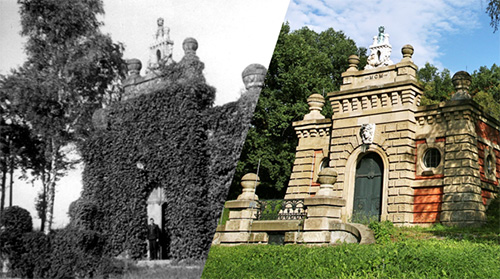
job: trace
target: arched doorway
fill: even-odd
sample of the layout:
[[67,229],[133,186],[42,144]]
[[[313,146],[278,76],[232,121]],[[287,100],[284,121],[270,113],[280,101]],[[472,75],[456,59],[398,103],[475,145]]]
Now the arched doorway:
[[352,221],[365,223],[373,220],[380,221],[382,196],[383,174],[383,164],[382,160],[378,154],[374,152],[370,152],[361,158],[356,165],[356,169],[354,195]]
[[[169,254],[170,238],[168,233],[166,221],[165,217],[167,206],[164,189],[161,187],[155,187],[151,192],[148,198],[147,203],[147,207],[148,223],[150,218],[154,218],[155,222],[159,227],[161,232],[159,242],[159,259],[167,259]],[[150,258],[148,253],[147,257]]]

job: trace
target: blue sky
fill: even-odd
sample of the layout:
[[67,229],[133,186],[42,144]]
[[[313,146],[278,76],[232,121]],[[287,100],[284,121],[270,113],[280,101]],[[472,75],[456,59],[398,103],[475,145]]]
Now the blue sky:
[[411,44],[415,50],[413,59],[417,66],[423,67],[427,61],[441,69],[446,68],[453,73],[464,69],[471,73],[483,66],[491,67],[495,63],[500,66],[500,30],[493,34],[493,28],[489,26],[490,19],[485,12],[487,5],[487,0],[421,0],[417,1],[397,0],[378,0],[374,1],[358,0],[291,0],[286,17],[292,29],[296,29],[306,26],[313,30],[319,32],[331,27],[337,31],[341,30],[359,45],[368,48],[377,32],[378,26],[382,25],[390,36],[390,41],[393,48],[392,55],[392,60],[397,63],[401,58],[401,47],[406,44]]

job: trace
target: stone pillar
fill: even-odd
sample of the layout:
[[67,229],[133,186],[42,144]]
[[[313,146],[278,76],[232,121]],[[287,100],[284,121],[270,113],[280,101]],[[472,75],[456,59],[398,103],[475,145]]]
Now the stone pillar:
[[285,197],[285,199],[301,199],[310,196],[318,191],[319,185],[315,182],[321,166],[328,166],[328,154],[330,135],[331,123],[331,119],[327,119],[321,114],[321,110],[325,102],[324,97],[320,94],[313,94],[307,99],[309,107],[309,113],[305,115],[302,121],[293,122],[294,128],[299,139],[298,145],[296,149],[296,154],[291,176]]
[[462,71],[454,75],[453,79],[455,87],[457,93],[451,98],[456,101],[449,102],[450,110],[444,113],[447,123],[444,168],[443,199],[442,210],[440,219],[443,224],[453,226],[457,226],[480,225],[486,221],[485,208],[482,202],[480,173],[478,161],[479,159],[477,143],[477,138],[474,121],[472,115],[472,106],[468,105],[469,101],[467,96],[470,96],[468,90],[470,83],[470,75]]
[[258,197],[255,193],[256,187],[261,183],[259,178],[256,174],[250,173],[242,177],[242,183],[243,191],[236,200],[231,201],[227,201],[225,207],[229,209],[229,218],[223,228],[219,228],[214,238],[213,244],[241,244],[251,242],[267,242],[267,233],[251,234],[251,226],[254,219],[256,219]]
[[315,197],[304,198],[304,204],[307,208],[307,218],[304,222],[304,231],[302,235],[302,242],[310,244],[327,244],[335,240],[332,237],[332,231],[336,229],[336,224],[340,223],[342,207],[344,207],[346,203],[345,199],[335,197],[334,186],[337,178],[337,174],[333,168],[324,168],[319,174],[318,180],[321,185]]

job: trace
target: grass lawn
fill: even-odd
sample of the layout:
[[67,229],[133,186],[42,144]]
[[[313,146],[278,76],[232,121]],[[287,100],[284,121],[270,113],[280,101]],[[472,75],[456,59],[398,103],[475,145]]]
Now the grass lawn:
[[203,269],[203,262],[199,261],[198,262],[176,263],[171,264],[167,265],[159,265],[150,267],[146,266],[139,266],[133,262],[128,264],[123,273],[113,275],[109,279],[199,279],[202,273]]
[[391,222],[375,223],[374,229],[378,244],[367,245],[349,244],[324,247],[310,247],[299,245],[273,246],[255,246],[245,245],[230,247],[212,246],[205,267],[202,278],[500,278],[500,226],[490,226],[479,228],[450,228],[438,225],[429,228],[415,227],[393,227]]

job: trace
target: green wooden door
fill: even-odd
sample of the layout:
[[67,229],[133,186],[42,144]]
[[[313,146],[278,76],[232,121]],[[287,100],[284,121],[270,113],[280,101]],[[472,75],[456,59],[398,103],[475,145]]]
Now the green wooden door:
[[373,220],[379,221],[380,219],[381,204],[383,171],[383,164],[381,158],[375,153],[369,153],[359,161],[356,168],[353,213],[352,218],[353,222],[367,222]]

